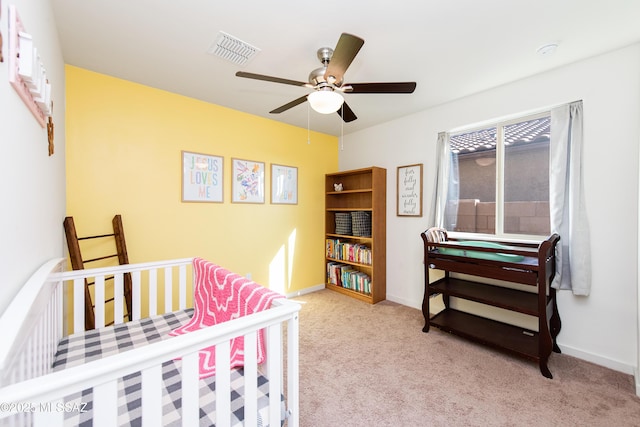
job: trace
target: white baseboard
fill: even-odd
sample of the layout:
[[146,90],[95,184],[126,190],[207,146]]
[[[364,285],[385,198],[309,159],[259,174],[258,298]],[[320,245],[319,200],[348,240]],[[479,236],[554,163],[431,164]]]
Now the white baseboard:
[[640,397],[640,371],[637,369],[635,369],[634,375],[635,381],[635,385],[636,395]]
[[[562,344],[562,342],[557,342],[563,354],[578,358],[613,370],[625,373],[630,375],[634,375],[635,367],[626,363],[584,351]],[[637,382],[637,375],[636,377],[636,384]]]
[[288,298],[291,298],[300,296],[314,292],[324,289],[325,289],[325,285],[324,284],[320,284],[320,285],[313,286],[302,290],[286,294],[285,296]]
[[410,301],[403,298],[402,298],[387,294],[386,297],[387,300],[393,302],[409,307],[421,310],[421,305],[417,306],[414,303],[414,301]]

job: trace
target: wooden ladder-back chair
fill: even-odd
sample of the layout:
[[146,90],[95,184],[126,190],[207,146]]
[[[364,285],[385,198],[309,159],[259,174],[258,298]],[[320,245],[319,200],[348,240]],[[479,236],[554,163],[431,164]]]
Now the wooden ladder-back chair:
[[[123,225],[121,215],[114,215],[112,222],[113,228],[113,233],[80,237],[78,237],[73,217],[69,216],[64,219],[64,226],[72,269],[77,270],[84,269],[86,263],[90,263],[117,257],[119,265],[129,264]],[[104,238],[115,238],[116,253],[97,257],[89,259],[83,259],[80,247],[80,241],[92,239],[101,239]],[[94,312],[95,306],[92,299],[90,289],[95,283],[85,280],[85,330],[95,329],[95,316]],[[127,309],[126,318],[131,321],[132,306],[131,277],[128,273],[124,275],[124,296]],[[113,297],[106,300],[104,304],[113,301]],[[106,278],[113,281],[113,276]]]

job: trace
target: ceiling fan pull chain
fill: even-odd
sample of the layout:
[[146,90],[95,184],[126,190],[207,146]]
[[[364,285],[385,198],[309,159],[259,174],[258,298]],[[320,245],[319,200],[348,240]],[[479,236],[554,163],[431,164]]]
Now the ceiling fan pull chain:
[[[344,151],[344,130],[343,132],[344,126],[344,120],[341,120],[341,151]],[[341,116],[344,117],[344,104],[342,104],[341,109],[342,109],[342,113]]]
[[307,142],[309,146],[310,144],[310,108],[308,102],[307,104],[307,124],[308,138]]

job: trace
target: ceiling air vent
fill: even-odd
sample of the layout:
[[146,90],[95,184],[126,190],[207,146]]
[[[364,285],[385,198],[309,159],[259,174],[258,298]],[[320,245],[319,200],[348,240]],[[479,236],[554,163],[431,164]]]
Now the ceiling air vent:
[[207,51],[209,53],[239,65],[246,65],[260,50],[260,49],[242,41],[224,32],[220,31],[216,40]]

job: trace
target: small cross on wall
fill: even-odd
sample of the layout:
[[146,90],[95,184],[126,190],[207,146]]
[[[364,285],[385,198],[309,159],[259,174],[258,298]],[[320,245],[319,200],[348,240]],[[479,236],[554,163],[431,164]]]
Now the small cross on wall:
[[48,144],[48,153],[51,157],[54,153],[54,124],[51,116],[49,116],[47,124]]

